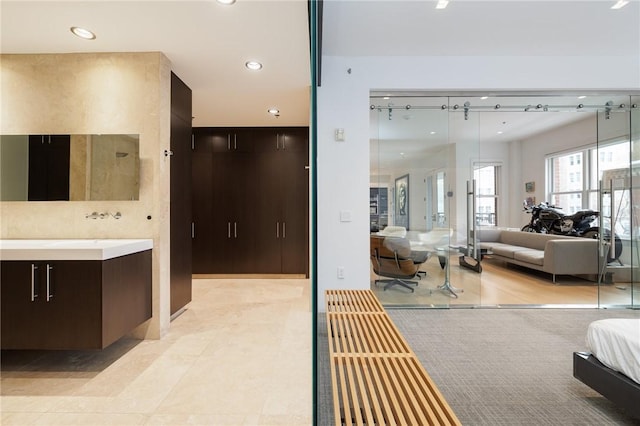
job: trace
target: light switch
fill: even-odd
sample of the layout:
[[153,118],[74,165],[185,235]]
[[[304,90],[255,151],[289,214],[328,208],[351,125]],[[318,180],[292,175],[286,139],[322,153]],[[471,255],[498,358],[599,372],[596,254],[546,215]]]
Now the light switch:
[[352,216],[351,211],[347,210],[342,210],[344,211],[340,211],[340,221],[343,222],[351,222],[352,218]]
[[343,142],[345,139],[344,133],[344,129],[343,128],[339,128],[335,130],[335,140],[339,142]]

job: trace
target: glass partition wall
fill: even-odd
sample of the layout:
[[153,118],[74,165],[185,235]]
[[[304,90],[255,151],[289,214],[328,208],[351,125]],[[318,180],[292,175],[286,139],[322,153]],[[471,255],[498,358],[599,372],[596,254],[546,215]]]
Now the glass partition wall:
[[[638,307],[640,290],[637,282],[640,254],[638,250],[640,182],[639,113],[638,96],[619,95],[513,96],[419,96],[371,94],[371,146],[370,215],[372,236],[404,235],[413,252],[429,252],[428,260],[420,264],[421,273],[408,288],[376,281],[390,278],[376,273],[372,259],[371,288],[386,306],[456,307],[471,306],[565,306]],[[562,238],[593,238],[586,256],[555,255],[553,268],[542,266],[546,259],[531,251],[534,261],[509,261],[493,252],[486,245],[502,231],[518,231],[532,222],[532,211],[538,233],[557,234]]]

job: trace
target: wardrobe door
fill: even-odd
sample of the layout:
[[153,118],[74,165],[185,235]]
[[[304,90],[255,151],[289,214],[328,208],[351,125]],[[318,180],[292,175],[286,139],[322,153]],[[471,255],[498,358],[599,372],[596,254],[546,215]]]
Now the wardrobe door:
[[256,169],[257,178],[255,183],[256,191],[255,195],[256,245],[256,273],[282,274],[282,256],[281,251],[284,229],[282,217],[281,201],[283,196],[283,173],[280,162],[281,156],[279,135],[277,129],[269,128],[255,129],[256,157]]
[[292,129],[284,129],[280,135],[281,145],[279,167],[282,176],[281,199],[281,218],[283,225],[282,252],[282,273],[289,274],[308,274],[308,202],[308,128],[294,128]]
[[170,315],[176,313],[192,300],[192,202],[191,198],[192,174],[191,166],[192,156],[192,91],[172,72],[171,77],[171,131],[170,144],[172,152],[170,170]]
[[235,272],[234,262],[236,249],[236,242],[238,233],[236,211],[238,184],[235,177],[239,173],[237,169],[240,165],[233,150],[228,149],[229,143],[233,136],[227,129],[213,129],[211,135],[214,148],[212,167],[212,179],[209,184],[209,194],[212,209],[208,218],[211,228],[211,236],[212,254],[208,261],[208,273],[219,273],[226,274]]
[[194,274],[201,274],[210,273],[210,263],[213,256],[213,224],[211,218],[213,214],[212,183],[214,178],[213,159],[213,136],[205,129],[194,129],[194,141],[192,153],[192,217],[193,225],[192,248],[192,270]]
[[230,245],[228,249],[230,272],[237,273],[255,273],[256,253],[255,246],[256,218],[255,205],[256,183],[258,179],[256,175],[254,145],[251,131],[247,129],[235,129],[232,135],[232,148],[229,152],[230,157],[226,164],[225,183],[229,201]]

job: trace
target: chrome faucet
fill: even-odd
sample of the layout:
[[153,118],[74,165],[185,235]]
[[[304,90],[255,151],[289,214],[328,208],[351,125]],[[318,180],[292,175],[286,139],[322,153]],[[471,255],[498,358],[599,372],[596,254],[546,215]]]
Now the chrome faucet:
[[120,219],[123,215],[119,212],[114,213],[116,214],[112,214],[108,212],[104,212],[100,213],[94,211],[94,212],[85,215],[85,218],[90,219],[94,219],[94,220],[99,218],[102,219],[109,218],[107,217],[111,216],[116,219]]

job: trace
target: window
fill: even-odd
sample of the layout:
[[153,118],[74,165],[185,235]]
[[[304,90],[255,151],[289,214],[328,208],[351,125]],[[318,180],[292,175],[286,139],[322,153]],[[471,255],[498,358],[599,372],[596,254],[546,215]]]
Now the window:
[[[630,155],[630,141],[617,141],[593,147],[589,147],[579,151],[547,157],[547,161],[548,181],[547,179],[548,201],[552,204],[561,208],[567,215],[586,209],[609,211],[610,206],[599,207],[599,198],[598,187],[605,171],[628,168]],[[630,231],[624,228],[625,218],[631,217],[630,204],[627,199],[628,195],[621,191],[616,196],[618,206],[616,233],[621,237],[630,237]],[[584,157],[588,161],[581,161]],[[588,180],[582,177],[589,176]]]
[[477,225],[486,226],[497,226],[497,210],[499,193],[498,192],[498,185],[500,173],[500,165],[481,165],[479,164],[474,167],[474,179],[476,182],[476,211],[475,216]]

